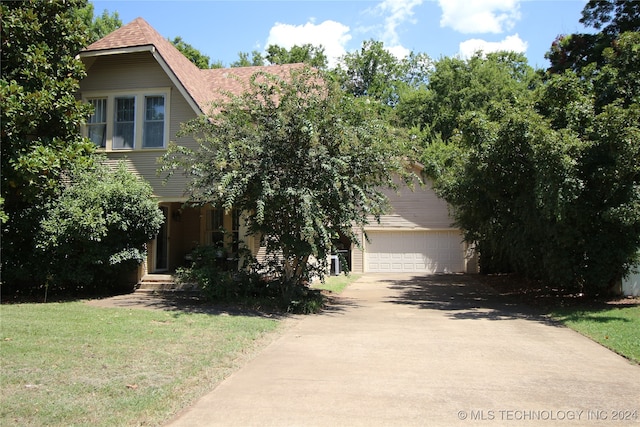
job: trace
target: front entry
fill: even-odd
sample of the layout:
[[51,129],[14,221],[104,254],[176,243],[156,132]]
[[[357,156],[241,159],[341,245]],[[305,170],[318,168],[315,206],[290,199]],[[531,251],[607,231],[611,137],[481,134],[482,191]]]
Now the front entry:
[[154,272],[168,271],[168,230],[169,208],[165,206],[160,206],[160,210],[162,211],[164,217],[164,221],[156,237],[155,242]]

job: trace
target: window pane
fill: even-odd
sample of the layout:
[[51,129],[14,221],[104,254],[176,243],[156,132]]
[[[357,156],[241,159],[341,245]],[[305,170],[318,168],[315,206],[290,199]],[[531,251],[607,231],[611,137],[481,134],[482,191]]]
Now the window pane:
[[88,133],[88,137],[96,146],[101,147],[106,147],[106,124],[91,124],[87,126]]
[[145,120],[143,132],[143,147],[164,147],[164,121],[165,117],[164,96],[149,96],[145,98]]
[[134,123],[116,123],[114,127],[113,144],[113,148],[134,148]]
[[160,96],[153,97],[146,97],[146,111],[145,120],[164,120],[164,97]]
[[89,118],[87,126],[87,130],[88,138],[91,139],[94,144],[99,147],[105,147],[106,143],[106,112],[107,98],[99,98],[97,99],[90,99],[89,103],[93,106],[94,112]]
[[163,147],[164,139],[163,140],[164,132],[164,122],[145,122],[143,133],[144,133],[143,147]]
[[116,122],[133,122],[135,119],[135,97],[127,97],[125,98],[116,98]]
[[113,139],[113,148],[134,148],[135,113],[135,97],[120,97],[115,99],[115,119]]

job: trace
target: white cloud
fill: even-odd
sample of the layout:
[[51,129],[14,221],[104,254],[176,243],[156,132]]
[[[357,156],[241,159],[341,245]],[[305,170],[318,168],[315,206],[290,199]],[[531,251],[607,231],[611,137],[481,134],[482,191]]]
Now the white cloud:
[[384,42],[391,45],[399,45],[399,36],[397,30],[400,25],[408,21],[415,24],[415,20],[412,18],[414,13],[413,9],[423,3],[423,0],[384,0],[376,6],[376,10],[381,14],[386,16],[384,20],[384,30],[382,36],[383,43]]
[[411,52],[409,49],[401,45],[396,45],[394,46],[389,46],[385,47],[386,50],[394,56],[399,59],[402,59],[408,56]]
[[454,30],[465,34],[474,33],[500,33],[511,30],[520,18],[519,4],[521,0],[437,0],[442,10],[442,16],[440,22],[441,27],[450,27]]
[[520,53],[526,52],[528,44],[520,38],[518,34],[507,36],[504,40],[496,42],[490,42],[479,39],[469,39],[459,44],[459,55],[465,59],[469,58],[479,51],[486,53],[501,51],[512,51]]
[[271,29],[268,37],[265,46],[276,45],[289,49],[295,45],[300,46],[306,44],[310,44],[316,46],[322,45],[329,62],[329,67],[333,67],[336,63],[338,58],[342,56],[346,53],[346,44],[350,41],[352,37],[349,33],[350,29],[349,27],[336,21],[328,20],[316,25],[312,18],[310,21],[302,25],[293,25],[280,23],[276,23]]

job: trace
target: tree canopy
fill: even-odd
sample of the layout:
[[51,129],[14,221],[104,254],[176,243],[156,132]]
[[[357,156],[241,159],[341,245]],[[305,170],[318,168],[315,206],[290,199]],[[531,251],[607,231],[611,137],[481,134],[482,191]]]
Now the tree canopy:
[[[75,55],[90,41],[92,32],[86,22],[88,8],[85,0],[69,0],[64,2],[20,1],[1,3],[2,19],[2,52],[0,83],[0,93],[3,103],[1,113],[1,196],[4,200],[5,220],[2,224],[2,292],[34,289],[46,284],[50,270],[44,267],[53,259],[51,252],[44,253],[36,248],[43,243],[41,229],[47,217],[62,201],[75,174],[94,166],[94,144],[79,133],[91,111],[91,106],[76,99],[80,81],[85,75],[83,64]],[[72,257],[61,257],[59,268],[74,270],[73,263],[79,260]],[[124,212],[119,218],[124,224],[130,219]],[[133,225],[124,233],[135,233],[137,225]],[[53,227],[61,224],[55,220]],[[110,247],[117,252],[121,249]]]
[[586,19],[604,31],[590,35],[596,42],[583,46],[585,51],[565,62],[552,61],[553,67],[546,73],[535,73],[521,56],[513,54],[478,55],[468,60],[444,58],[437,62],[426,89],[400,100],[397,113],[405,125],[419,127],[425,134],[425,151],[421,159],[439,194],[451,204],[457,224],[465,231],[466,239],[476,243],[480,253],[481,269],[485,272],[513,272],[557,286],[592,294],[604,292],[616,284],[637,260],[640,247],[640,138],[640,106],[636,82],[640,66],[639,33],[607,28],[629,21],[604,14],[628,10],[621,2],[589,2],[585,8]]
[[314,275],[323,277],[327,270],[327,258],[334,248],[334,240],[343,234],[357,244],[360,240],[353,227],[362,227],[373,217],[379,216],[386,208],[386,200],[380,189],[394,185],[393,174],[405,175],[401,146],[389,125],[379,118],[375,109],[364,100],[345,95],[314,69],[304,67],[283,78],[263,72],[254,75],[244,94],[232,97],[217,107],[212,117],[201,117],[189,123],[183,131],[197,138],[199,149],[193,150],[173,145],[164,158],[164,168],[168,171],[184,171],[189,180],[188,189],[191,204],[209,204],[227,209],[236,208],[246,213],[248,234],[260,237],[266,247],[267,261],[259,267],[277,277],[284,289],[301,286]]

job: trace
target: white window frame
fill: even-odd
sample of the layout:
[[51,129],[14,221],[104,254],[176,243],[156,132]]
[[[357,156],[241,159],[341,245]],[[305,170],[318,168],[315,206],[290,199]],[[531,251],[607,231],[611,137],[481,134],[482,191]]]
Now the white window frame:
[[[96,146],[98,148],[106,148],[106,136],[108,109],[108,99],[105,97],[95,97],[91,98],[88,98],[88,102],[93,105],[94,111],[87,122],[86,127],[87,137],[91,136],[89,130],[91,128],[101,128],[102,141],[100,143],[96,143],[96,141],[91,140]],[[97,102],[104,102],[104,106],[98,110],[97,106]],[[103,117],[99,117],[98,113],[102,113]]]
[[[95,99],[107,99],[106,138],[104,147],[98,147],[99,150],[109,152],[120,152],[143,151],[166,150],[169,142],[170,120],[171,88],[148,88],[150,89],[125,91],[92,91],[83,93],[83,101],[88,102]],[[135,101],[134,138],[133,147],[122,147],[118,148],[113,146],[115,122],[116,98],[122,98],[125,97],[133,97]],[[164,97],[164,121],[162,146],[148,147],[143,147],[146,106],[146,99],[152,97]],[[83,136],[88,137],[88,130],[89,122],[83,128]]]

